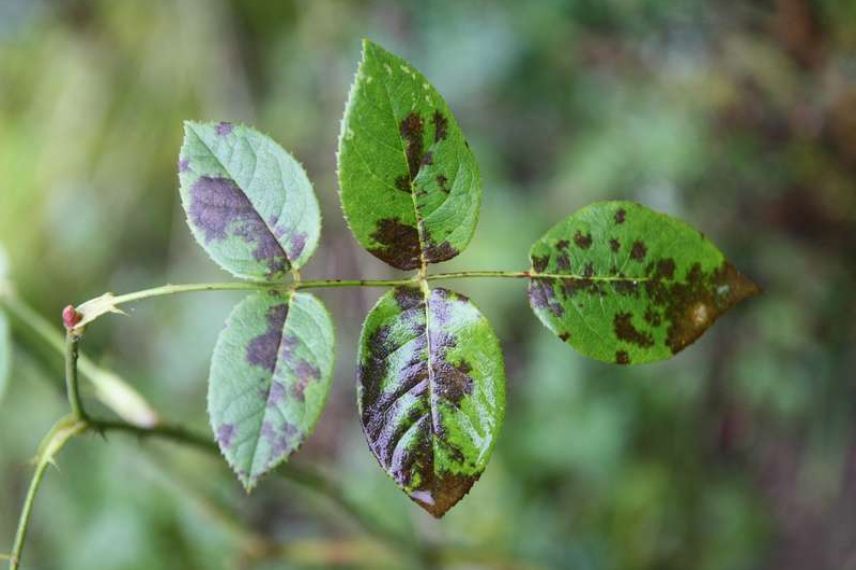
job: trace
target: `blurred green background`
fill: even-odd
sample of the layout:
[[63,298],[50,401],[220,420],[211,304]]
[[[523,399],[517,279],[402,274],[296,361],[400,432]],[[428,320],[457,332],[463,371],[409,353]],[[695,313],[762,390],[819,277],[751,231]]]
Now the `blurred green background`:
[[[526,269],[528,246],[556,221],[595,199],[628,198],[683,218],[709,235],[767,293],[735,309],[691,348],[667,363],[630,369],[601,364],[573,353],[538,323],[527,307],[524,282],[485,280],[449,283],[476,301],[502,338],[509,378],[507,418],[496,455],[472,493],[439,523],[411,504],[378,467],[366,446],[355,409],[354,354],[361,321],[380,290],[320,291],[337,322],[339,346],[334,392],[315,434],[293,461],[321,468],[382,523],[418,542],[482,554],[438,563],[447,568],[686,569],[856,569],[856,102],[856,2],[845,0],[764,0],[760,2],[680,0],[546,0],[504,3],[459,1],[0,0],[0,241],[8,253],[11,278],[20,296],[59,326],[60,309],[107,291],[124,292],[162,284],[227,278],[192,241],[179,204],[175,168],[184,119],[245,121],[266,131],[304,162],[325,212],[321,248],[304,273],[308,277],[383,277],[397,274],[357,246],[340,216],[334,167],[339,121],[365,36],[408,58],[434,82],[454,110],[482,166],[484,195],[480,226],[469,249],[439,269]],[[310,564],[355,568],[416,567],[402,552],[382,548],[333,503],[270,477],[248,498],[222,462],[175,446],[114,436],[81,438],[64,451],[38,499],[25,569],[300,568]],[[205,410],[207,364],[216,336],[239,294],[205,293],[138,304],[130,316],[102,319],[86,336],[83,350],[123,375],[168,417],[208,432]],[[12,376],[0,409],[0,551],[8,552],[39,439],[64,409],[59,358],[18,342]],[[253,561],[200,496],[226,505],[257,534],[294,545],[295,554],[272,561]]]

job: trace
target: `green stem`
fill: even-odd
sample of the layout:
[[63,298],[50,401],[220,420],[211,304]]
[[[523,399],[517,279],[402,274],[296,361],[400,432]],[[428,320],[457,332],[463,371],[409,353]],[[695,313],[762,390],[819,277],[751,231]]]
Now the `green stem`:
[[73,417],[67,417],[58,421],[46,436],[41,444],[36,466],[19,519],[12,551],[9,558],[9,570],[16,570],[20,567],[21,559],[32,515],[33,507],[47,468],[52,462],[54,458],[73,437],[86,429],[86,424]]
[[75,419],[86,421],[87,415],[83,406],[80,394],[77,362],[79,354],[79,345],[80,337],[75,333],[70,331],[66,333],[65,352],[65,374],[67,395],[72,414]]
[[[79,373],[94,386],[96,398],[126,421],[141,425],[153,425],[157,420],[157,415],[151,405],[129,384],[116,374],[98,366],[84,354],[80,354],[78,361]],[[62,334],[35,310],[14,294],[0,295],[0,304],[10,317],[17,340],[26,342],[28,350],[37,353],[47,361],[51,356],[45,348],[64,356],[66,350],[66,345]]]

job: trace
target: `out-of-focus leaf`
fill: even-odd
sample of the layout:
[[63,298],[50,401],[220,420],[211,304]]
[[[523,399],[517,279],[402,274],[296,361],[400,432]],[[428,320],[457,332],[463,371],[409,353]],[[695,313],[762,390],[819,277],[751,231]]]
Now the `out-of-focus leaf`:
[[299,447],[312,430],[323,408],[329,391],[334,361],[334,335],[332,322],[326,309],[316,297],[303,293],[287,294],[259,293],[247,298],[234,309],[218,339],[213,355],[209,382],[208,403],[211,425],[223,454],[247,490],[251,490],[262,475],[283,461]]
[[358,379],[358,399],[362,423],[370,448],[383,468],[412,499],[434,516],[440,517],[463,497],[482,473],[488,461],[504,417],[505,403],[505,371],[499,343],[488,321],[466,297],[444,289],[424,290],[402,286],[382,296],[366,318],[360,340]]
[[669,358],[697,339],[723,313],[740,301],[759,293],[759,287],[736,270],[716,247],[699,232],[681,221],[653,211],[633,202],[612,201],[597,203],[582,209],[550,229],[529,251],[532,265],[528,299],[533,311],[550,330],[583,354],[603,361],[624,364],[646,363]]
[[195,237],[212,258],[225,269],[239,277],[275,280],[283,277],[291,267],[300,268],[315,251],[320,232],[319,206],[306,173],[296,160],[269,137],[243,125],[186,122],[184,142],[179,161],[180,192],[189,224]]
[[338,164],[342,207],[357,241],[373,255],[399,269],[414,269],[426,263],[435,263],[453,258],[467,246],[475,230],[481,198],[481,181],[477,163],[453,115],[442,97],[423,75],[399,57],[370,42],[364,41],[363,55],[346,108],[340,134]]

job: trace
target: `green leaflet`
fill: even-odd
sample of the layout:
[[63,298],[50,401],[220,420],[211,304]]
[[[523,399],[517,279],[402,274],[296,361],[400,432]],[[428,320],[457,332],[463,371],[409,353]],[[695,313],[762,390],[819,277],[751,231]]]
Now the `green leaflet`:
[[310,294],[302,293],[287,294],[257,293],[247,298],[234,309],[218,339],[212,359],[209,383],[208,402],[210,421],[222,453],[247,489],[251,490],[262,475],[283,461],[299,447],[312,430],[321,413],[330,388],[334,359],[334,333],[330,316],[320,301]]
[[2,310],[0,310],[0,400],[2,400],[6,387],[11,367],[11,357],[12,353],[11,346],[11,334],[8,320]]
[[503,420],[505,407],[505,372],[499,343],[488,321],[466,297],[444,289],[423,290],[411,287],[400,287],[385,294],[372,309],[364,323],[360,341],[358,377],[358,400],[362,423],[371,450],[382,466],[412,499],[434,516],[440,517],[466,494],[485,468]]
[[232,274],[243,278],[276,280],[281,279],[291,267],[300,268],[314,252],[320,234],[320,216],[318,204],[310,182],[300,164],[270,138],[246,126],[224,123],[202,123],[185,122],[185,137],[179,161],[180,193],[190,227],[197,240],[215,261]]
[[582,209],[550,229],[529,251],[532,267],[528,298],[533,311],[548,328],[583,354],[603,361],[624,364],[637,364],[667,359],[697,339],[722,314],[738,302],[759,293],[758,286],[738,272],[715,246],[698,231],[681,221],[626,201],[598,202]]
[[453,258],[467,246],[475,230],[481,199],[481,181],[477,164],[452,113],[441,96],[424,76],[399,57],[368,41],[364,41],[363,56],[347,103],[339,141],[338,165],[341,200],[345,216],[358,241],[372,254],[398,269],[412,269]]

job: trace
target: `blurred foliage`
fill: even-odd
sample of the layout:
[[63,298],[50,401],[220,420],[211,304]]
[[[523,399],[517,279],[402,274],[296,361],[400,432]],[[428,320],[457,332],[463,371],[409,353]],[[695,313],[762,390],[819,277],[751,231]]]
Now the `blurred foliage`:
[[[110,290],[127,291],[157,284],[225,277],[194,246],[178,204],[176,165],[183,119],[246,121],[265,130],[303,161],[319,195],[325,220],[320,252],[304,272],[311,277],[382,277],[392,272],[357,246],[340,217],[334,167],[339,121],[364,35],[407,57],[433,81],[455,111],[482,167],[486,197],[474,243],[447,269],[523,269],[529,245],[551,224],[594,199],[633,199],[683,218],[706,233],[767,292],[731,313],[693,347],[666,364],[634,368],[603,365],[570,352],[529,314],[522,282],[454,282],[494,323],[507,355],[509,411],[496,456],[469,496],[441,522],[429,520],[383,475],[365,445],[355,410],[353,363],[358,328],[378,290],[321,292],[337,321],[340,342],[334,393],[317,431],[295,460],[318,465],[347,483],[348,494],[392,525],[423,538],[494,548],[536,567],[585,569],[856,568],[856,326],[856,3],[838,0],[764,0],[757,2],[682,0],[543,0],[517,3],[336,1],[180,0],[175,2],[2,0],[0,4],[0,240],[9,252],[11,275],[20,295],[58,323],[60,307]],[[268,480],[248,498],[221,463],[161,444],[144,446],[119,436],[71,443],[49,475],[36,509],[27,562],[31,568],[150,569],[241,568],[235,539],[185,489],[205,491],[234,506],[257,532],[288,541],[363,536],[347,517],[295,487]],[[213,342],[236,295],[210,293],[138,305],[131,318],[113,317],[90,330],[83,347],[123,374],[168,416],[205,430],[205,378]],[[57,386],[59,365],[19,346],[0,419],[0,536],[10,543],[37,442],[65,407]]]

